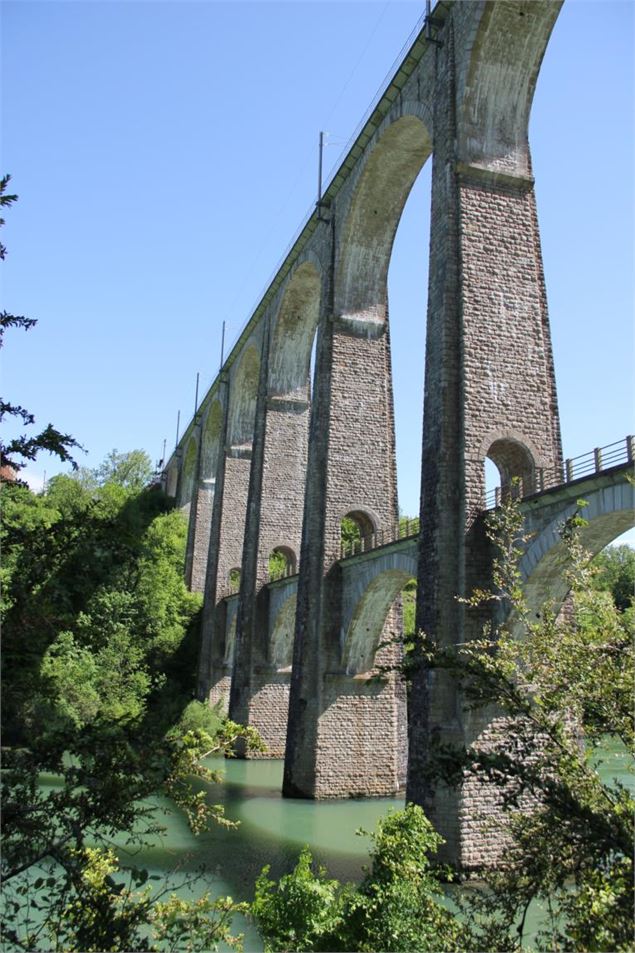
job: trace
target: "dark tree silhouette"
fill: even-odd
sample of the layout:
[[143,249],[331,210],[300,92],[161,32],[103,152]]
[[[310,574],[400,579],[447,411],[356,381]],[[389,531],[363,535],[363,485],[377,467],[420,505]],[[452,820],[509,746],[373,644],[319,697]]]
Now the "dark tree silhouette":
[[[77,465],[70,451],[74,449],[84,449],[71,435],[63,433],[49,423],[42,431],[34,435],[22,434],[5,442],[0,439],[0,467],[17,472],[25,466],[27,461],[33,460],[41,450],[55,454],[62,462],[69,462],[75,470]],[[35,424],[35,418],[27,409],[0,397],[0,423],[7,417],[21,419],[23,427],[29,427]],[[27,331],[37,323],[35,319],[2,311],[0,315],[0,349],[3,345],[5,330],[12,328],[20,328]],[[6,174],[0,181],[0,208],[10,207],[19,197],[15,194],[10,194],[6,192],[11,176]],[[0,259],[4,260],[6,256],[6,247],[0,241]],[[4,225],[4,218],[0,218],[0,226]]]

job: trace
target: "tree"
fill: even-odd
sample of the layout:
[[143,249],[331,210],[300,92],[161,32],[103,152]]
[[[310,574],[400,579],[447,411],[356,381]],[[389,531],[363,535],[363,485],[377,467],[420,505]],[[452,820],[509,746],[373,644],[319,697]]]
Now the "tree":
[[435,898],[441,880],[426,857],[441,841],[414,806],[380,823],[372,856],[372,868],[360,887],[344,887],[311,868],[311,855],[304,851],[295,870],[275,884],[262,872],[252,910],[265,939],[266,950],[456,950],[518,951],[525,949],[528,908],[541,905],[544,911],[538,936],[532,938],[532,949],[550,951],[633,951],[633,795],[616,780],[604,782],[598,771],[597,746],[608,738],[619,744],[632,769],[635,756],[633,612],[619,612],[609,593],[595,589],[597,570],[578,540],[584,521],[579,514],[562,529],[569,553],[567,577],[572,592],[573,618],[560,619],[555,606],[543,606],[538,620],[525,606],[517,563],[525,544],[519,507],[511,500],[493,514],[488,532],[499,553],[494,565],[492,590],[476,592],[466,601],[468,608],[495,603],[511,610],[504,625],[484,630],[483,638],[458,647],[441,647],[423,633],[406,640],[405,677],[421,657],[430,670],[443,669],[458,679],[469,707],[495,709],[506,728],[484,748],[477,744],[465,749],[431,740],[430,780],[459,786],[469,774],[499,788],[501,813],[498,820],[507,843],[498,869],[481,872],[485,882],[453,896],[460,906],[462,925],[445,910],[441,912]]
[[308,849],[304,849],[294,870],[276,883],[267,879],[268,868],[264,869],[256,884],[255,896],[251,911],[264,938],[266,951],[429,951],[453,951],[461,949],[462,927],[454,915],[438,902],[442,890],[439,873],[432,868],[428,855],[436,850],[441,841],[419,807],[410,804],[402,811],[390,814],[379,822],[377,831],[372,835],[371,868],[359,886],[341,884],[327,877],[324,868],[312,869],[312,858]]
[[107,456],[101,465],[95,469],[94,473],[98,483],[113,482],[126,488],[139,490],[150,483],[154,474],[154,469],[150,458],[144,450],[135,450],[125,453],[119,453],[115,448]]
[[[83,449],[71,435],[62,433],[49,423],[40,433],[33,435],[22,434],[6,442],[0,441],[0,467],[7,467],[14,471],[18,471],[24,467],[27,461],[34,460],[40,451],[46,451],[55,455],[63,462],[68,462],[75,468],[76,464],[71,453],[72,449]],[[0,397],[0,423],[7,417],[21,420],[23,426],[28,427],[35,423],[34,416],[23,407]],[[0,349],[3,345],[5,331],[10,328],[20,328],[27,331],[36,325],[36,320],[2,311],[0,315]],[[19,197],[14,194],[7,194],[6,190],[11,177],[6,174],[0,181],[0,208],[10,207]],[[6,247],[0,242],[0,259],[4,261],[6,254]],[[0,227],[4,224],[4,219],[0,217]]]
[[570,554],[567,575],[573,602],[573,620],[560,620],[554,607],[544,606],[538,622],[526,609],[517,562],[524,542],[521,513],[511,501],[496,512],[488,531],[500,554],[494,565],[494,589],[490,592],[477,592],[466,603],[475,607],[491,601],[506,602],[512,610],[508,623],[477,641],[455,648],[441,648],[422,635],[423,651],[429,667],[449,671],[458,679],[472,708],[495,705],[505,719],[505,732],[485,750],[476,745],[464,751],[440,746],[431,766],[437,777],[456,785],[468,771],[500,787],[503,829],[509,841],[500,869],[486,873],[486,890],[472,892],[464,903],[473,949],[514,950],[521,948],[529,905],[541,903],[546,913],[535,945],[542,950],[632,950],[634,797],[619,781],[602,782],[593,749],[609,737],[622,746],[632,771],[635,739],[632,700],[635,686],[632,619],[617,610],[609,594],[594,589],[595,570],[578,537],[585,520],[578,514],[562,530]]
[[[184,809],[194,831],[201,831],[211,820],[231,826],[220,807],[206,804],[204,792],[193,792],[190,777],[219,781],[218,775],[200,764],[206,754],[229,752],[243,730],[229,722],[213,738],[203,730],[176,731],[164,738],[136,723],[127,728],[102,720],[80,730],[50,732],[42,742],[35,741],[27,748],[12,748],[5,754],[3,776],[2,934],[4,950],[159,950],[167,939],[185,950],[212,950],[221,941],[239,946],[239,939],[230,933],[232,915],[246,908],[224,897],[214,901],[206,894],[194,903],[179,900],[162,889],[152,891],[147,871],[119,864],[112,848],[112,835],[125,833],[128,846],[138,846],[162,831],[154,809],[147,804],[148,797],[162,791]],[[49,792],[41,788],[38,780],[42,771],[56,773],[62,781],[60,787]]]
[[595,589],[610,591],[617,608],[622,611],[632,607],[635,600],[635,551],[629,545],[609,546],[596,556],[594,562],[597,571],[592,580],[592,584]]
[[[158,791],[168,795],[184,810],[193,830],[199,831],[211,822],[228,824],[220,807],[207,804],[204,791],[194,792],[190,779],[219,780],[201,762],[209,754],[230,752],[239,737],[249,746],[259,745],[256,735],[191,702],[196,656],[196,625],[201,596],[188,592],[183,582],[186,523],[157,487],[139,491],[110,481],[91,491],[69,476],[54,477],[46,494],[36,496],[23,485],[5,486],[3,533],[4,566],[3,689],[4,758],[2,780],[4,942],[7,949],[151,950],[161,942],[178,943],[182,949],[213,949],[219,941],[233,942],[229,930],[232,913],[239,909],[231,900],[184,902],[148,890],[148,872],[119,867],[111,850],[111,837],[119,831],[132,845],[153,836],[160,827],[144,800]],[[38,784],[41,773],[58,775],[61,787],[47,792]]]

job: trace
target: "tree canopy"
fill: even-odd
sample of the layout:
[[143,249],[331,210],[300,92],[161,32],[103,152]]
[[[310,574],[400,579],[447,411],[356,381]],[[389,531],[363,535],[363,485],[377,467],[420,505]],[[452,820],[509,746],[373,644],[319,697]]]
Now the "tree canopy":
[[[197,627],[201,596],[188,592],[183,581],[186,523],[157,487],[140,490],[128,473],[114,465],[127,455],[111,454],[104,465],[105,480],[91,489],[69,475],[52,478],[46,493],[35,495],[24,484],[4,486],[2,695],[5,754],[3,776],[3,895],[4,941],[7,949],[150,950],[163,941],[182,943],[184,949],[213,949],[220,940],[231,941],[229,926],[236,904],[207,897],[193,905],[147,890],[147,872],[119,866],[110,846],[113,833],[121,832],[134,844],[155,836],[160,824],[144,798],[160,791],[182,808],[195,832],[213,821],[228,824],[220,807],[208,804],[204,792],[192,789],[190,778],[217,779],[201,762],[205,754],[230,752],[238,736],[255,745],[259,739],[192,700],[197,656]],[[57,775],[60,786],[47,791],[38,784],[41,773]]]

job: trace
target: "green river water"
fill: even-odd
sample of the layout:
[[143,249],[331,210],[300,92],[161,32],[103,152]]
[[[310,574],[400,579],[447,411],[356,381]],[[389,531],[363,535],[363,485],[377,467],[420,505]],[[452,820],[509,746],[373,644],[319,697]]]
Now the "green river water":
[[[342,880],[360,881],[368,858],[369,837],[355,834],[358,829],[372,830],[379,818],[391,808],[400,809],[405,801],[398,798],[337,801],[284,800],[280,795],[283,761],[220,761],[225,778],[222,784],[206,785],[210,802],[224,804],[227,817],[240,822],[238,829],[230,830],[216,826],[209,832],[196,836],[191,833],[182,814],[166,800],[156,799],[165,833],[151,845],[129,855],[122,844],[119,851],[121,863],[146,868],[184,896],[195,897],[208,890],[215,895],[230,895],[236,900],[251,900],[256,878],[265,865],[271,865],[271,876],[278,877],[292,868],[302,847],[308,845],[317,861],[326,867],[330,875]],[[616,746],[608,746],[599,753],[603,762],[601,773],[605,778],[615,777],[632,787],[634,777],[626,771],[626,760]],[[245,950],[262,951],[262,943],[252,925],[242,920],[235,927],[245,934]],[[205,871],[192,889],[183,886],[202,866]],[[218,768],[219,761],[210,759],[208,766]],[[50,778],[44,781],[54,787],[56,779]]]

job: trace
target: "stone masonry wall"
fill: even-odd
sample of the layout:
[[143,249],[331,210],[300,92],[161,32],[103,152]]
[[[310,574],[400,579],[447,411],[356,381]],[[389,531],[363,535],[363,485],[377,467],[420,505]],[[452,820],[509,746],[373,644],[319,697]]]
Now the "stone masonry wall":
[[[493,444],[506,464],[523,459],[539,466],[552,466],[560,460],[559,427],[543,275],[532,182],[527,173],[529,152],[522,117],[528,115],[536,68],[553,19],[549,3],[536,3],[524,24],[511,4],[489,5],[463,17],[463,7],[455,7],[441,35],[444,46],[438,51],[435,97],[435,148],[432,190],[432,221],[424,421],[418,627],[446,642],[461,642],[481,634],[482,614],[466,613],[455,597],[487,583],[492,554],[480,526],[470,527],[484,497],[484,460]],[[445,742],[470,745],[484,728],[467,715],[461,695],[449,677],[419,671],[411,692],[409,797],[425,806],[447,842],[447,856],[472,865],[488,861],[503,844],[472,818],[482,809],[490,815],[498,809],[495,792],[468,783],[459,793],[429,787],[424,780],[429,739],[434,732]],[[504,7],[505,43],[500,40],[495,7]],[[488,95],[500,98],[500,125],[491,124],[498,103],[486,101]],[[508,102],[510,89],[518,89],[528,101]],[[474,76],[482,76],[477,89],[469,85]],[[503,64],[510,71],[505,88]]]

